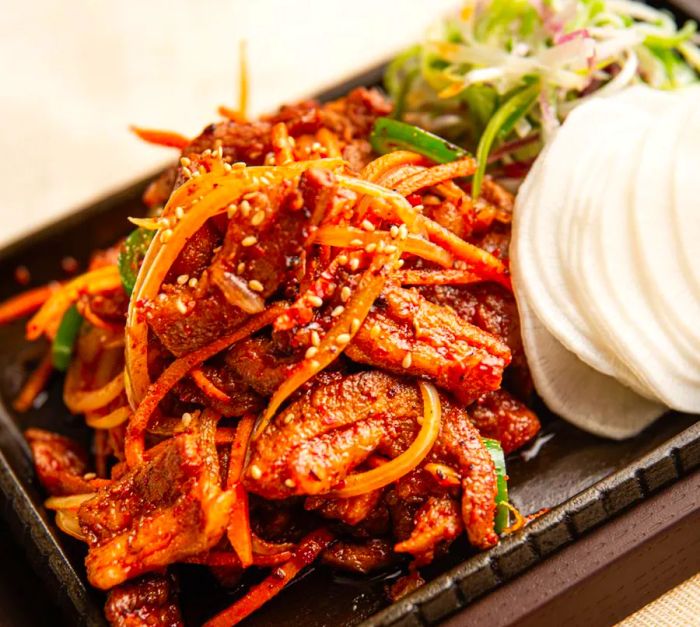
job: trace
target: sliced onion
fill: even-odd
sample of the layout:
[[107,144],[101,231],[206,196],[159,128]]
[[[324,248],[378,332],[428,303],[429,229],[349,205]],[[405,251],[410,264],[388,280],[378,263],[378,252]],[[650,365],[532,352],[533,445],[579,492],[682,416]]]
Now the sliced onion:
[[431,450],[439,434],[441,423],[441,404],[438,392],[432,384],[422,381],[418,383],[422,395],[424,406],[423,424],[416,438],[405,452],[388,462],[369,471],[348,476],[344,482],[344,486],[329,493],[335,498],[344,498],[361,495],[386,486],[402,477],[419,465]]

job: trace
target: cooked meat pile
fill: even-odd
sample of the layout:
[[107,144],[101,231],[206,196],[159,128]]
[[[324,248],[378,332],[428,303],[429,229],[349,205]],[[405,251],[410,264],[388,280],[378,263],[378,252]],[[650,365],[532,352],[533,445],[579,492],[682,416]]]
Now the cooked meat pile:
[[[131,296],[116,281],[115,254],[98,255],[85,282],[62,291],[64,309],[75,301],[84,319],[66,379],[65,403],[94,429],[94,460],[67,438],[37,430],[27,432],[39,479],[50,494],[60,527],[86,543],[88,581],[108,593],[106,616],[114,626],[182,624],[177,602],[176,564],[210,568],[222,585],[233,586],[247,568],[272,568],[282,586],[317,555],[328,566],[362,573],[410,563],[411,579],[394,588],[407,590],[420,581],[416,568],[430,563],[463,534],[475,548],[495,546],[496,469],[481,436],[498,440],[508,454],[535,436],[539,420],[525,404],[532,392],[506,266],[512,196],[488,180],[478,201],[470,197],[465,163],[436,165],[412,152],[373,155],[368,137],[376,118],[391,111],[379,92],[359,89],[331,104],[299,103],[253,123],[226,121],[210,125],[182,151],[181,161],[150,186],[144,199],[157,215],[138,224],[154,235]],[[56,336],[46,309],[58,306],[55,292],[30,324],[34,335]],[[234,623],[265,601],[261,587],[243,598],[226,620]]]

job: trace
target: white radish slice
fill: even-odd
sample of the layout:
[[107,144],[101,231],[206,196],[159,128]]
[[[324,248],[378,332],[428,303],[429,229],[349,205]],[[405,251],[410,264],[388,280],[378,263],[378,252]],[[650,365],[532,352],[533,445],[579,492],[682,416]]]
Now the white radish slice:
[[521,297],[518,302],[523,343],[536,389],[549,409],[580,428],[600,436],[616,439],[622,439],[635,436],[666,411],[664,406],[641,397],[612,377],[606,376],[591,368],[562,346],[538,319],[528,304]]
[[[624,174],[617,169],[613,153],[614,145],[639,138],[651,122],[651,116],[634,108],[619,109],[616,105],[601,103],[602,109],[593,111],[595,118],[599,114],[617,122],[612,127],[596,125],[589,129],[590,142],[596,147],[593,152],[597,157],[591,162],[584,162],[580,169],[585,182],[569,205],[566,217],[562,221],[567,223],[560,228],[560,257],[563,273],[572,289],[572,301],[585,317],[597,341],[603,344],[613,356],[609,358],[612,365],[612,372],[607,372],[644,397],[655,398],[655,393],[616,350],[615,331],[601,324],[594,314],[596,303],[590,303],[591,291],[585,287],[582,281],[582,273],[577,261],[582,254],[583,238],[591,229],[589,215],[591,208],[605,198],[607,179],[615,176],[619,179]],[[609,209],[624,217],[626,212],[623,204]],[[618,117],[621,111],[625,112],[624,123]]]
[[[677,146],[686,129],[689,117],[700,105],[700,98],[679,98],[674,106],[669,108],[648,136],[634,192],[634,210],[631,215],[631,226],[634,241],[642,260],[643,275],[657,293],[652,303],[668,334],[684,354],[700,369],[700,299],[698,291],[692,288],[692,274],[688,271],[680,253],[681,242],[678,238],[672,215],[676,190],[673,171],[677,165]],[[689,226],[700,221],[700,216],[696,210],[695,216],[688,216]],[[700,158],[689,156],[696,169],[700,167]],[[654,176],[656,180],[650,181],[648,176]],[[700,403],[700,389],[698,395]]]
[[608,175],[598,182],[598,191],[583,212],[584,226],[580,229],[578,255],[573,259],[581,278],[581,293],[585,295],[591,318],[622,360],[654,393],[656,397],[669,406],[686,411],[693,411],[700,388],[694,378],[699,374],[686,362],[671,341],[656,315],[652,303],[654,296],[640,274],[640,261],[631,242],[628,219],[628,208],[635,183],[635,170],[648,146],[643,131],[632,134],[621,129],[622,135],[611,139],[606,155],[609,164]]
[[[674,176],[674,195],[672,207],[672,215],[676,238],[679,244],[679,251],[686,275],[690,278],[689,286],[697,296],[700,292],[700,259],[698,253],[700,245],[700,165],[698,161],[698,146],[700,146],[700,101],[692,111],[677,146]],[[700,88],[689,88],[682,92],[688,98],[699,99]]]
[[556,256],[557,246],[555,225],[564,217],[566,192],[573,169],[564,167],[579,157],[582,138],[576,138],[580,127],[575,123],[576,115],[575,111],[557,134],[547,150],[539,158],[525,182],[523,191],[518,194],[514,211],[513,240],[518,245],[511,250],[511,269],[516,290],[520,290],[535,310],[538,317],[558,339],[587,363],[601,371],[611,373],[613,369],[608,358],[594,342],[594,338],[587,323],[575,306],[569,286],[562,275],[561,265]]

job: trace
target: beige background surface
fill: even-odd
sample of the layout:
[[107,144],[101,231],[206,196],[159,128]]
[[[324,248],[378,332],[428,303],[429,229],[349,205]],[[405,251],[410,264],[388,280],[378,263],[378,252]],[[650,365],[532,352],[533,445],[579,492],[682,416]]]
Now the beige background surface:
[[248,40],[251,75],[251,107],[254,112],[269,110],[284,101],[302,97],[373,64],[415,40],[435,17],[459,4],[458,0],[169,0],[128,1],[86,0],[0,0],[0,121],[0,151],[4,162],[0,172],[0,245],[29,230],[156,169],[170,158],[170,152],[138,142],[127,130],[130,124],[167,128],[193,135],[214,119],[218,104],[235,104],[237,96],[238,45],[241,38]]

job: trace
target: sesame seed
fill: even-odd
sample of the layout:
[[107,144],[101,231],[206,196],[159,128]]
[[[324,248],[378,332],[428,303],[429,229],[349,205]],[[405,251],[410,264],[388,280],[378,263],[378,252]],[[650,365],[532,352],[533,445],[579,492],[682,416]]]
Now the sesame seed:
[[417,211],[422,212],[424,209],[424,205],[422,204],[417,204],[419,205],[415,205],[414,208]]
[[180,162],[182,166],[189,167],[191,163],[191,160],[187,157],[181,157]]
[[337,257],[337,262],[339,266],[342,266],[348,263],[348,259],[347,255],[343,254],[342,254]]
[[158,218],[157,223],[160,227],[168,228],[170,225],[170,219],[167,217],[162,217]]
[[252,246],[256,244],[258,240],[257,237],[251,235],[244,238],[241,243],[243,247],[248,247]]
[[214,248],[212,252],[215,254],[217,254],[222,248],[222,246],[218,246]]
[[262,472],[260,468],[256,465],[254,464],[250,466],[250,468],[249,473],[253,480],[259,480],[262,476]]
[[399,259],[396,263],[396,269],[398,269],[402,268],[404,264],[404,260],[403,259]]
[[410,367],[412,363],[412,356],[410,352],[407,352],[402,361],[402,367],[406,369]]
[[289,478],[285,480],[284,484],[287,488],[292,489],[294,489],[296,486],[295,481],[290,478]]
[[353,258],[349,263],[350,268],[352,271],[356,271],[358,269],[360,262],[359,258]]
[[249,214],[251,210],[251,206],[248,200],[243,200],[240,204],[240,208],[242,213],[244,217],[248,217]]
[[254,226],[259,226],[264,220],[266,216],[265,212],[263,211],[259,211],[255,213],[251,219],[251,224]]
[[245,262],[239,262],[239,263],[237,266],[237,274],[242,274],[245,270],[246,265]]
[[312,150],[316,152],[322,150],[323,146],[318,142],[314,142],[311,146],[311,150]]
[[396,238],[397,237],[399,233],[399,229],[398,226],[394,225],[392,225],[390,229],[390,234],[392,238]]
[[194,178],[200,176],[201,172],[198,170],[196,170],[191,172],[191,177]]
[[315,330],[313,330],[311,334],[311,339],[312,345],[317,348],[320,344],[320,338],[319,333]]
[[381,332],[381,328],[378,323],[375,323],[371,329],[370,330],[370,338],[372,339],[376,339],[380,333]]
[[183,315],[187,313],[187,307],[185,303],[181,300],[178,299],[176,302],[176,307],[179,312]]
[[404,240],[407,238],[408,234],[408,230],[405,224],[401,224],[399,228],[399,239]]
[[319,368],[320,368],[320,362],[316,360],[311,360],[309,363],[311,369],[316,370]]
[[361,321],[357,318],[353,318],[351,324],[351,331],[352,333],[356,333],[361,325]]
[[193,277],[188,282],[188,286],[192,288],[196,287],[198,283],[198,279]]
[[228,172],[232,171],[232,169],[231,164],[225,162],[223,166],[225,171]]
[[379,254],[384,253],[386,246],[386,244],[384,240],[380,240],[377,245],[377,249],[376,249]]
[[338,335],[335,341],[335,343],[341,346],[348,344],[350,342],[351,338],[350,334],[346,333],[343,333]]
[[398,249],[395,245],[388,245],[387,247],[386,245],[385,251],[386,253],[391,254],[395,253]]
[[252,290],[256,292],[261,292],[264,290],[264,286],[257,280],[253,279],[248,282],[248,287]]
[[290,424],[294,419],[294,415],[292,412],[288,412],[283,419],[284,424]]
[[319,296],[312,294],[308,296],[307,295],[307,300],[312,307],[320,307],[323,305],[323,301]]
[[191,422],[192,422],[193,418],[192,414],[188,412],[186,412],[182,414],[181,420],[184,427],[188,428]]
[[351,295],[351,291],[350,287],[346,286],[344,286],[341,290],[341,292],[340,297],[342,302],[347,302],[349,299]]
[[237,162],[235,162],[232,166],[233,168],[242,169],[246,167],[246,163],[241,161]]
[[165,229],[167,230],[162,231],[160,235],[160,238],[161,242],[166,243],[172,237],[173,233],[174,232],[170,229]]
[[175,217],[179,220],[183,218],[184,216],[184,210],[182,206],[177,206],[175,209]]
[[375,251],[377,248],[377,244],[373,242],[370,243],[365,246],[365,250],[367,253],[371,253]]
[[212,153],[211,149],[208,148],[204,150],[202,154],[204,156],[208,156],[212,154]]
[[305,358],[308,359],[315,357],[318,352],[318,348],[315,346],[310,346],[307,350],[305,354]]
[[354,247],[361,247],[363,244],[363,240],[358,238],[354,239],[353,238],[350,242],[350,245]]
[[364,229],[370,232],[372,232],[375,230],[375,226],[368,219],[364,219],[361,224]]
[[331,313],[332,318],[333,317],[337,317],[341,315],[345,309],[342,305],[338,305],[340,306],[335,307]]
[[238,206],[236,204],[232,203],[227,208],[227,216],[230,220],[236,214],[238,210]]
[[271,183],[271,181],[265,176],[261,176],[260,179],[259,179],[262,184],[266,185],[270,185]]
[[97,477],[96,473],[92,472],[88,472],[83,475],[83,479],[88,480],[88,481],[96,478]]
[[183,175],[188,179],[192,177],[192,173],[190,169],[187,167],[183,167],[182,170]]
[[182,274],[177,277],[176,281],[179,285],[183,285],[188,282],[189,278],[190,277],[186,274]]

